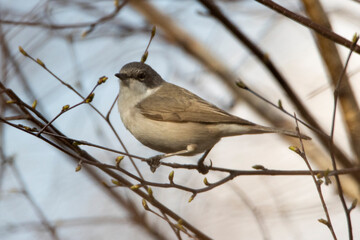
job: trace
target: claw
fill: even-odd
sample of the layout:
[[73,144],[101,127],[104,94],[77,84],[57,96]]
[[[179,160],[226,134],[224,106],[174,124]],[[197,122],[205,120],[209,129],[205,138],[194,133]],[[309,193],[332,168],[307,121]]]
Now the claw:
[[153,172],[153,174],[160,165],[160,161],[161,157],[160,156],[162,155],[157,155],[153,157],[147,159],[147,162],[150,167],[151,172]]
[[198,169],[197,169],[199,173],[205,174],[204,175],[208,173],[210,168],[212,167],[212,163],[210,160],[210,166],[206,166],[203,162],[199,162],[198,165]]

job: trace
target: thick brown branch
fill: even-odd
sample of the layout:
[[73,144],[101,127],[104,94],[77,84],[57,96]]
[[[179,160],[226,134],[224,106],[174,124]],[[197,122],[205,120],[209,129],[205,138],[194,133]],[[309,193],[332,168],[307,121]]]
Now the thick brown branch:
[[[339,99],[343,112],[343,117],[345,121],[352,149],[353,150],[358,161],[360,162],[360,112],[354,92],[353,92],[348,78],[346,74],[344,74],[341,85],[338,91],[339,93]],[[318,33],[315,35],[318,48],[321,56],[326,66],[331,79],[332,86],[336,86],[338,81],[339,81],[340,75],[344,67],[339,53],[334,42]],[[331,31],[332,28],[329,20],[321,4],[318,0],[302,0],[307,14],[316,23],[325,27]]]
[[[323,26],[322,26],[315,22],[307,18],[297,14],[285,8],[270,0],[254,0],[260,3],[289,18],[300,24],[313,30],[324,37],[329,39],[334,42],[344,46],[350,49],[352,45],[352,42],[335,33]],[[356,53],[360,53],[360,46],[356,45],[354,50]]]

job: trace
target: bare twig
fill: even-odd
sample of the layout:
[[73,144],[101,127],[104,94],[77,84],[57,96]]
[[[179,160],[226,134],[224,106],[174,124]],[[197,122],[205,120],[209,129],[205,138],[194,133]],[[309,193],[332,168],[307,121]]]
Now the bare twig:
[[[296,93],[288,83],[288,82],[283,76],[277,68],[272,62],[270,58],[264,53],[244,34],[241,31],[221,10],[212,0],[197,0],[200,2],[209,10],[210,14],[220,21],[238,40],[248,47],[251,52],[263,63],[274,77],[274,78],[284,90],[287,94],[293,104],[308,123],[306,125],[304,121],[300,121],[311,129],[315,131],[320,139],[323,146],[329,148],[327,135],[312,115],[307,109]],[[346,167],[352,167],[353,165],[351,161],[347,157],[340,149],[338,146],[334,146],[336,156],[339,161]],[[271,103],[266,100],[259,94],[254,91],[249,89],[241,80],[237,80],[242,84],[237,86],[244,86],[243,88],[247,90],[253,94],[257,97],[269,103]],[[285,113],[289,116],[293,116],[281,107],[276,107]],[[360,182],[360,176],[354,175],[353,176],[358,182]],[[274,104],[271,105],[275,106]]]
[[84,99],[80,102],[72,106],[67,105],[63,106],[62,110],[50,121],[36,134],[41,135],[42,132],[58,118],[63,114],[83,104],[90,103],[92,100],[94,96],[94,92],[97,87],[101,84],[107,80],[107,77],[103,76],[105,77],[101,77],[94,87],[85,99]]
[[[359,163],[360,161],[360,112],[356,97],[351,87],[347,74],[342,71],[344,69],[339,52],[336,47],[335,43],[319,34],[315,34],[315,37],[319,51],[327,69],[333,87],[337,86],[340,74],[342,74],[341,92],[339,88],[339,100],[344,114],[342,115],[346,125],[351,147]],[[304,6],[307,14],[315,22],[325,27],[330,30],[332,29],[330,22],[319,0],[302,0]],[[355,47],[351,47],[352,50]]]
[[[83,100],[87,99],[79,93],[76,89],[69,84],[65,82],[54,73],[48,68],[46,66],[40,59],[36,59],[36,60],[30,55],[21,47],[19,47],[19,51],[26,57],[30,58],[31,60],[39,65],[44,69],[62,84],[68,88],[77,95]],[[141,178],[143,176],[142,175],[140,171],[134,161],[131,157],[125,145],[115,130],[115,129],[110,121],[111,120],[105,117],[99,110],[90,103],[89,104],[93,110],[107,122],[108,126],[109,126],[123,148],[126,153],[135,169]]]
[[[38,136],[34,133],[24,128],[20,127],[5,120],[0,117],[0,121],[5,123],[9,125],[34,136],[38,137],[47,143],[59,150],[63,152],[75,160],[90,164],[95,166],[112,177],[119,181],[122,185],[132,189],[135,193],[146,199],[148,201],[153,205],[163,211],[169,216],[177,220],[182,219],[182,225],[202,239],[211,239],[196,228],[186,221],[181,218],[176,214],[169,209],[158,201],[152,196],[150,196],[139,189],[134,189],[130,188],[134,185],[132,183],[123,177],[114,172],[109,168],[106,165],[102,164],[84,151],[78,148],[78,146],[74,145],[69,141],[66,145],[71,148],[65,148],[43,137],[42,135]],[[122,170],[122,172],[134,177],[140,181],[142,181],[142,178],[137,177],[128,172]],[[18,103],[22,102],[19,99]],[[0,88],[2,85],[0,81]],[[27,108],[21,108],[25,110]],[[27,111],[24,112],[27,113]]]
[[319,179],[317,181],[316,176],[307,158],[303,142],[300,136],[301,136],[300,130],[299,128],[297,119],[296,114],[294,114],[296,126],[296,130],[297,130],[301,147],[301,150],[295,147],[291,147],[291,149],[299,155],[305,162],[311,174],[311,176],[315,184],[325,213],[326,217],[327,220],[321,219],[317,220],[321,223],[325,224],[329,229],[332,235],[334,240],[338,239],[335,233],[334,230],[328,210],[326,203],[323,196],[321,188],[321,183],[322,185],[323,181]]
[[[359,39],[359,35],[355,35],[353,40],[353,44],[348,55],[345,65],[341,73],[338,81],[335,88],[334,93],[334,103],[332,119],[331,131],[330,138],[330,149],[332,150],[333,149],[334,141],[335,119],[337,110],[337,104],[339,96],[339,92],[341,91],[340,85],[341,87],[341,82],[346,71],[350,58],[355,47]],[[349,240],[353,239],[352,225],[351,220],[350,211],[347,206],[345,199],[339,176],[335,175],[336,184],[338,189],[340,199],[345,212],[346,217],[347,221],[348,227]],[[331,151],[330,151],[333,168],[336,172],[337,166],[336,164],[334,151]]]
[[[339,44],[344,46],[350,49],[352,46],[352,42],[333,32],[331,30],[324,27],[318,24],[307,18],[297,14],[289,10],[270,0],[254,0],[285,16],[306,27],[311,29],[332,41]],[[360,53],[360,46],[356,45],[355,44],[354,50],[356,53]]]
[[124,0],[120,5],[116,5],[114,11],[111,13],[98,19],[98,20],[92,22],[88,22],[72,24],[56,24],[41,22],[19,21],[0,19],[0,23],[2,24],[15,25],[30,26],[35,27],[47,28],[55,30],[61,29],[78,28],[84,28],[89,27],[89,29],[82,35],[84,36],[90,33],[97,25],[102,24],[113,19],[126,4],[127,4],[128,0]]

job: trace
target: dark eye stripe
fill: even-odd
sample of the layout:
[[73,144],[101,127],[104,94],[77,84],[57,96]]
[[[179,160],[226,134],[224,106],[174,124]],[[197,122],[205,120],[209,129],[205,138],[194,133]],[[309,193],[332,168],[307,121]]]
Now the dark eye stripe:
[[146,74],[144,72],[140,72],[142,73],[139,73],[137,77],[141,80],[145,79]]

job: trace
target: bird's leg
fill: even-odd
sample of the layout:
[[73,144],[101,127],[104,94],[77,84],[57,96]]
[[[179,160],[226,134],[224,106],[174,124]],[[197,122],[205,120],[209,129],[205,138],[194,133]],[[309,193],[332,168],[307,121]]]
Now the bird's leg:
[[[206,150],[204,154],[202,156],[198,161],[198,172],[203,174],[207,174],[209,170],[209,166],[204,165],[204,161],[207,156],[211,150],[213,148],[211,147],[210,149]],[[210,166],[211,168],[211,165]]]
[[187,149],[172,153],[168,153],[154,156],[147,159],[147,163],[148,163],[152,172],[155,172],[156,170],[160,165],[160,160],[165,158],[177,155],[185,154],[193,152],[196,148],[196,144],[192,144],[188,145],[187,148],[185,148]]

